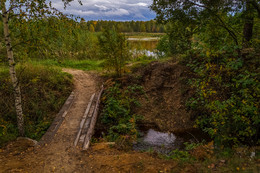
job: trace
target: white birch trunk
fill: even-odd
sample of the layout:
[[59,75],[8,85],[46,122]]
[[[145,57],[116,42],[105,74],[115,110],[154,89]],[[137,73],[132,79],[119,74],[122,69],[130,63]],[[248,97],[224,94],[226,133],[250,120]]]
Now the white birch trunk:
[[11,40],[10,35],[8,13],[7,13],[4,0],[1,0],[2,13],[3,19],[4,33],[5,45],[6,43],[7,56],[9,64],[9,71],[13,87],[15,100],[15,107],[17,115],[17,121],[19,133],[20,136],[24,136],[24,120],[22,107],[21,92],[18,80],[16,74],[15,68],[15,64],[12,47],[11,44]]

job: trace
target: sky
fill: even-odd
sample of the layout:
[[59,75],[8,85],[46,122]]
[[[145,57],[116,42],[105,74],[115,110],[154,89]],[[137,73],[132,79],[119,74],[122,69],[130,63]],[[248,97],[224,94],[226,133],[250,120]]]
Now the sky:
[[52,0],[52,5],[59,10],[66,14],[72,14],[79,17],[83,18],[86,20],[114,20],[119,21],[140,20],[145,21],[150,20],[155,18],[155,13],[148,8],[152,4],[152,0],[81,0],[81,1],[83,5],[80,5],[77,0],[72,1],[69,6],[68,5],[65,11],[63,1],[59,0]]

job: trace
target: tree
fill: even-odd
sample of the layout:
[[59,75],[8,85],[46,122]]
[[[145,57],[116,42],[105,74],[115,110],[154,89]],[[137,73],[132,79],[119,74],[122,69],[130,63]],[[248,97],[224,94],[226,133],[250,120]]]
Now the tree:
[[140,32],[146,32],[146,27],[144,23],[145,22],[141,22],[140,27]]
[[17,123],[20,137],[25,135],[24,126],[24,119],[22,106],[21,91],[15,68],[16,63],[14,56],[14,48],[12,45],[12,41],[11,39],[12,33],[9,26],[10,22],[20,22],[23,20],[37,19],[42,18],[47,14],[48,16],[57,12],[54,8],[51,7],[51,3],[47,4],[45,0],[32,1],[30,0],[1,0],[0,8],[1,10],[3,22],[4,37],[7,55],[9,66],[9,71],[13,87],[14,93],[15,106],[17,117]]
[[[244,20],[243,37],[244,35],[243,46],[244,48],[249,47],[251,43],[250,42],[252,38],[253,34],[254,17],[254,8],[253,4],[248,1],[246,1],[244,13]],[[251,1],[251,2],[255,2],[253,1]],[[257,2],[256,5],[258,5]],[[259,8],[258,6],[257,10]]]
[[122,74],[122,68],[124,67],[125,61],[129,58],[129,54],[128,43],[125,36],[117,31],[116,30],[114,26],[112,29],[113,30],[105,29],[103,32],[99,37],[99,43],[100,47],[101,55],[102,58],[106,59],[106,64],[107,68],[111,68],[112,67],[115,71],[117,76],[120,77]]
[[[195,0],[174,0],[170,1],[160,0],[154,0],[150,8],[157,13],[157,20],[161,22],[174,21],[178,20],[186,23],[195,23],[198,25],[205,25],[208,21],[213,20],[220,26],[230,35],[237,46],[241,46],[242,42],[239,39],[239,35],[243,34],[243,44],[249,46],[252,38],[253,22],[256,17],[260,18],[260,4],[255,0],[240,0],[236,1],[230,0],[217,0],[213,1]],[[233,28],[223,19],[223,15],[234,15],[237,14],[242,14],[240,19],[244,20],[244,27],[243,31],[238,31]]]
[[95,29],[92,23],[89,27],[89,31],[91,32],[95,32]]

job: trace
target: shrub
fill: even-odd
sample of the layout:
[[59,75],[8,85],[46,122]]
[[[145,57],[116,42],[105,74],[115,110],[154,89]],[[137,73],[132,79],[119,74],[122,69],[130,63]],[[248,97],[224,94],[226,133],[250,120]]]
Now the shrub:
[[197,91],[196,96],[189,101],[189,105],[191,109],[194,109],[200,112],[199,116],[197,120],[197,125],[213,137],[216,145],[229,147],[237,144],[245,143],[254,145],[260,142],[258,138],[259,136],[260,119],[259,115],[260,95],[260,90],[259,75],[253,66],[248,67],[242,58],[237,58],[237,55],[229,54],[212,54],[208,52],[200,52],[200,55],[196,54],[191,54],[187,64],[198,75],[190,81]]
[[121,33],[117,32],[114,28],[111,30],[107,30],[109,29],[104,30],[102,34],[99,37],[99,43],[101,55],[101,58],[106,60],[105,65],[106,68],[115,70],[117,76],[121,76],[122,74],[123,68],[127,59],[129,59],[129,52],[128,43],[125,36]]
[[120,84],[115,84],[108,88],[105,92],[103,97],[103,101],[104,107],[101,114],[101,120],[102,124],[107,127],[107,131],[106,138],[110,141],[125,140],[125,142],[130,141],[136,140],[137,134],[136,125],[136,121],[139,117],[133,113],[132,108],[139,105],[135,98],[142,90],[142,86],[133,85],[135,86],[129,86],[123,89]]

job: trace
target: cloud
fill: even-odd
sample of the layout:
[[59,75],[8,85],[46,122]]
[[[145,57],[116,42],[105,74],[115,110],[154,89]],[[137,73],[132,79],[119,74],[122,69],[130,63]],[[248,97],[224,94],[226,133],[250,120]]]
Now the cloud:
[[137,5],[142,6],[148,6],[148,4],[144,3],[137,3]]
[[152,2],[152,0],[82,0],[82,5],[79,4],[77,0],[72,1],[70,4],[66,9],[67,10],[63,9],[64,5],[61,0],[51,0],[54,7],[66,14],[72,14],[86,19],[87,20],[149,20],[154,19],[155,15],[154,12],[150,11],[149,6]]
[[102,11],[103,10],[107,10],[108,8],[107,7],[103,5],[99,5],[95,4],[94,6],[98,8]]

